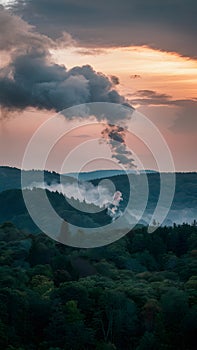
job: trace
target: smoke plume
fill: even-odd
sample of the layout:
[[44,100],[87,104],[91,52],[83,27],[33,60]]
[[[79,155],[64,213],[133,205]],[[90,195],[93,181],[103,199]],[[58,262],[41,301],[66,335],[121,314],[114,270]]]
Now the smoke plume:
[[[43,183],[34,182],[26,188],[32,190],[36,188],[47,190],[51,192],[57,192],[64,195],[67,199],[71,199],[77,200],[82,203],[92,204],[97,206],[103,209],[107,209],[107,214],[114,220],[122,214],[119,208],[120,203],[123,199],[120,191],[111,192],[109,188],[100,185],[96,186],[89,182],[71,182],[60,184],[62,183],[54,183],[50,185]],[[76,207],[78,209],[85,207]]]
[[[127,104],[127,100],[116,91],[116,85],[119,84],[119,79],[115,76],[108,77],[100,72],[96,72],[90,65],[78,66],[68,70],[65,66],[54,63],[50,54],[50,48],[59,48],[62,44],[61,40],[56,41],[46,36],[36,32],[33,27],[17,16],[12,15],[1,7],[0,10],[0,50],[5,50],[10,53],[10,60],[8,64],[0,68],[0,105],[7,111],[23,110],[29,107],[33,107],[37,109],[53,110],[58,112],[75,105],[96,102],[105,102],[117,104]],[[123,129],[114,127],[109,123],[113,123],[106,111],[105,119],[110,126],[103,131],[103,137],[110,146],[113,156],[118,162],[127,166],[128,168],[133,167],[133,160],[131,156],[131,152],[127,150],[125,142],[125,134]],[[64,33],[62,40],[67,46],[72,44],[72,39],[69,34]],[[114,117],[119,120],[126,119],[126,114],[123,113]],[[100,116],[95,115],[99,121]]]
[[112,151],[112,157],[117,159],[117,161],[121,164],[123,164],[126,168],[130,169],[134,167],[135,167],[134,162],[134,160],[132,156],[132,152],[127,148],[125,141],[126,131],[125,133],[125,128],[118,126],[109,124],[107,128],[105,128],[102,132],[102,136],[106,141],[109,145]]

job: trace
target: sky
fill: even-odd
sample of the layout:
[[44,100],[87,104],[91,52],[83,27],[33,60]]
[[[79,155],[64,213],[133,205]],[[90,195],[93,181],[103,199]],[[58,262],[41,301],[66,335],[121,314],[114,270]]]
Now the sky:
[[[195,17],[197,6],[196,0],[148,0],[111,0],[107,1],[75,0],[34,0],[0,1],[0,105],[1,109],[0,124],[0,164],[21,167],[23,156],[29,140],[38,127],[56,113],[65,108],[82,103],[97,102],[124,103],[129,104],[155,124],[164,137],[173,157],[176,171],[196,171],[197,125],[197,51],[196,41],[197,22]],[[90,126],[83,130],[77,130],[61,140],[56,146],[48,161],[47,169],[59,171],[64,158],[76,147],[92,138],[99,139],[102,129],[98,126]],[[125,141],[140,159],[144,167],[150,169],[156,168],[155,162],[149,150],[133,135],[127,135],[123,141],[120,130],[115,130],[121,140],[121,153],[126,152]],[[108,145],[98,143],[93,146],[95,157],[103,153],[117,162],[106,161],[88,164],[84,169],[89,170],[99,167],[119,167],[118,162],[120,156],[114,148],[114,132],[108,130]],[[80,162],[81,154],[74,154],[67,171],[75,171]],[[30,161],[29,167],[37,168],[36,157]],[[81,146],[81,152],[86,155],[89,151],[89,146]],[[69,122],[65,120],[56,124]]]

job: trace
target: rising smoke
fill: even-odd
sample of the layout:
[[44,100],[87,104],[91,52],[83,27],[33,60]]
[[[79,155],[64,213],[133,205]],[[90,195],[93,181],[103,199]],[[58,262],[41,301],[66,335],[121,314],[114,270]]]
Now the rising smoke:
[[[64,33],[62,40],[55,41],[45,35],[35,32],[34,28],[20,18],[11,14],[1,6],[0,8],[0,50],[9,52],[10,57],[8,63],[0,68],[0,104],[6,111],[23,110],[29,107],[40,109],[50,110],[58,112],[72,106],[86,103],[99,102],[104,102],[127,105],[127,100],[117,92],[116,87],[119,83],[118,77],[114,76],[108,77],[102,73],[96,72],[90,65],[85,65],[81,67],[77,66],[67,70],[65,66],[54,63],[50,52],[51,47],[56,49],[63,45],[68,46],[74,44],[69,34]],[[124,131],[109,125],[118,120],[124,122],[127,118],[125,113],[116,116],[114,122],[106,112],[105,119],[109,126],[105,130],[102,135],[110,147],[114,158],[119,162],[129,167],[133,167],[133,160],[131,156],[131,152],[126,149]],[[99,121],[101,116],[94,115]]]
[[107,186],[100,185],[96,186],[89,182],[79,182],[61,183],[55,183],[48,185],[47,183],[35,182],[25,188],[32,190],[36,188],[47,190],[51,192],[57,192],[65,196],[67,200],[72,199],[77,200],[82,203],[92,204],[102,209],[107,209],[107,214],[114,220],[121,215],[121,211],[119,207],[122,200],[123,200],[121,191],[115,191],[110,190]]
[[132,152],[127,148],[125,140],[126,133],[124,127],[108,124],[108,128],[107,126],[102,132],[102,136],[106,141],[109,145],[112,151],[112,157],[117,159],[117,161],[121,164],[122,164],[128,169],[135,167],[134,160],[132,154]]

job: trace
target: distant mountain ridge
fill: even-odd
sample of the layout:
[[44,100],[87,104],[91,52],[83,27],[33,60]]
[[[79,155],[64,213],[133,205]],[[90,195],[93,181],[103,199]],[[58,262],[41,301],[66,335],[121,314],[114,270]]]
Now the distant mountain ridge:
[[[40,170],[22,170],[18,168],[14,167],[4,166],[0,166],[0,192],[11,189],[21,189],[21,171],[25,173],[25,178],[27,182],[27,186],[34,182],[39,182],[42,171]],[[60,183],[60,176],[70,177],[75,179],[78,178],[82,181],[89,181],[99,179],[113,177],[111,176],[125,175],[126,173],[122,170],[99,170],[88,172],[84,172],[78,173],[74,172],[65,174],[59,174],[53,171],[52,172],[45,170],[44,175],[45,182],[50,185],[53,181],[54,182]],[[144,171],[150,173],[156,173],[155,171],[149,170]],[[127,173],[135,173],[135,171],[131,170]],[[139,172],[143,174],[143,171]]]
[[[78,174],[77,172],[72,172],[68,173],[60,174],[54,171],[50,171],[46,170],[44,172],[44,178],[45,182],[49,185],[54,182],[60,183],[61,179],[68,177],[75,179],[77,178],[82,181],[93,181],[105,178],[109,178],[119,176],[123,176],[127,175],[127,173],[132,175],[137,173],[135,170],[130,170],[126,173],[125,171],[121,170],[116,170],[113,169],[109,170],[98,170],[87,172],[82,172]],[[21,172],[24,172],[26,176],[27,185],[31,184],[33,180],[33,182],[40,181],[40,177],[43,171],[39,170],[22,170],[18,168],[14,167],[4,166],[0,166],[0,192],[10,189],[21,189]],[[156,170],[141,170],[137,174],[146,174],[152,177],[160,175]],[[197,172],[177,172],[176,176],[182,177],[189,176],[192,178],[197,176]],[[168,174],[167,172],[164,174]]]
[[[66,173],[63,175],[70,176],[75,178],[79,178],[79,180],[87,181],[91,180],[98,179],[106,178],[114,176],[130,174],[136,174],[136,171],[134,170],[128,170],[127,172],[123,170],[120,170],[112,169],[110,170],[98,170],[87,172],[82,172],[78,173],[76,172]],[[139,173],[141,174],[148,173],[146,174],[154,173],[158,173],[157,171],[151,170],[140,170]]]
[[[34,182],[40,181],[40,178],[42,171],[38,170],[21,170],[17,168],[13,167],[5,166],[0,166],[0,192],[7,190],[14,189],[20,189],[21,187],[21,172],[24,172],[26,176],[25,179],[27,183],[26,184],[27,186]],[[50,184],[55,181],[56,182],[60,182],[60,176],[58,173],[54,172],[44,171],[44,177],[46,184]]]

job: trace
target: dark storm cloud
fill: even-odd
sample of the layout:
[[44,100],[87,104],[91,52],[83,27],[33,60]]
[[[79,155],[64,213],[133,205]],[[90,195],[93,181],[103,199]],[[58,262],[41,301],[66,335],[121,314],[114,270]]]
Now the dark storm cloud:
[[168,0],[164,1],[152,0],[127,0],[123,1],[119,0],[108,1],[102,0],[98,1],[84,0],[79,1],[77,0],[20,0],[15,6],[15,11],[20,14],[30,23],[37,26],[40,32],[44,33],[53,38],[60,36],[63,31],[71,33],[82,45],[95,47],[110,46],[145,45],[169,51],[175,51],[187,56],[196,57],[197,53],[196,41],[197,23],[196,19],[197,3],[195,0]]
[[[110,102],[115,106],[117,103],[126,105],[123,110],[110,107],[112,109],[109,114],[106,106],[105,115],[101,112],[99,106],[95,110],[95,117],[99,120],[104,119],[110,123],[112,117],[119,121],[126,120],[128,113],[126,108],[127,102],[114,88],[119,82],[118,77],[114,76],[108,77],[101,73],[97,73],[91,66],[87,65],[80,67],[76,66],[68,71],[65,66],[56,64],[51,61],[50,48],[55,47],[59,45],[59,41],[50,39],[44,35],[35,32],[34,28],[18,17],[13,15],[1,8],[0,11],[0,50],[7,50],[10,54],[10,63],[0,69],[0,104],[3,109],[7,111],[17,109],[22,110],[28,107],[34,107],[38,109],[43,109],[59,111],[64,110],[65,108],[91,102]],[[125,164],[131,164],[131,157],[126,148],[124,140],[124,129],[118,126],[116,130],[110,125],[109,125],[108,134],[105,130],[106,139],[110,140],[109,144],[111,148],[113,156],[120,162],[121,158]],[[64,33],[65,42],[71,38],[65,33]],[[122,146],[120,155],[119,152],[119,142]],[[14,34],[9,33],[11,28]],[[67,113],[65,117],[70,118]],[[113,142],[116,141],[117,145]]]
[[113,89],[113,84],[109,78],[101,73],[95,72],[91,66],[87,65],[80,67],[75,67],[68,70],[63,66],[49,62],[44,54],[33,51],[24,55],[17,56],[9,66],[0,70],[0,104],[4,107],[11,109],[23,109],[30,106],[42,109],[54,110],[59,111],[70,106],[83,103],[94,102],[106,102],[121,103],[125,101],[123,97],[119,95],[117,91]]
[[[69,70],[63,66],[53,63],[48,49],[59,46],[59,40],[55,41],[42,34],[37,33],[34,28],[18,17],[0,7],[0,50],[5,50],[10,53],[10,58],[11,62],[6,66],[0,69],[0,102],[1,106],[9,109],[24,109],[31,106],[36,108],[60,111],[64,108],[83,103],[94,102],[106,102],[121,103],[126,102],[124,98],[118,94],[114,87],[118,82],[118,78],[114,76],[110,78],[101,73],[97,73],[91,66],[87,65],[80,67],[75,67]],[[64,32],[64,42],[70,45],[70,37]]]

